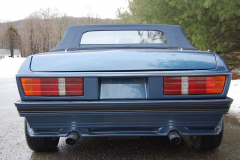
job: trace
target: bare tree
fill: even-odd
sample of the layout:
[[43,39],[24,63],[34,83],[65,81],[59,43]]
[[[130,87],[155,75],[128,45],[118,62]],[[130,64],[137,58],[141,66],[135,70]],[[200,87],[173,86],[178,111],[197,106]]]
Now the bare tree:
[[26,39],[26,45],[25,43],[26,49],[25,47],[25,52],[27,52],[29,53],[25,55],[34,54],[35,54],[39,52],[39,48],[40,34],[38,34],[37,25],[37,21],[38,21],[36,17],[30,16],[25,20],[23,27],[23,31],[26,33],[22,34],[26,36],[23,38]]
[[4,39],[4,34],[7,29],[7,27],[10,25],[8,24],[9,22],[0,21],[0,48],[5,48]]
[[53,33],[54,27],[54,20],[57,16],[57,10],[53,10],[49,8],[45,9],[41,9],[38,11],[34,13],[33,12],[33,17],[35,17],[37,21],[38,30],[40,34],[41,42],[41,52],[46,52],[50,50],[51,47],[52,49],[53,44],[55,44],[53,40],[55,35]]
[[18,30],[18,32],[21,38],[21,45],[19,48],[23,57],[29,56],[29,55],[48,51],[56,46],[62,38],[64,34],[67,27],[71,25],[78,25],[101,24],[106,24],[115,23],[115,20],[107,19],[101,19],[97,14],[93,14],[90,9],[85,17],[71,17],[61,13],[58,10],[46,8],[48,9],[41,9],[35,12],[30,15],[25,19],[21,21],[15,22],[0,22],[0,48],[7,48],[4,42],[4,33],[9,25],[15,26]]
[[89,5],[88,14],[87,12],[86,18],[84,22],[85,25],[89,25],[98,24],[100,20],[99,21],[100,17],[99,18],[98,14],[94,14],[92,11],[91,7]]
[[56,30],[55,29],[56,33],[56,41],[55,45],[62,39],[65,32],[65,31],[70,24],[71,18],[72,17],[69,17],[65,14],[58,14],[55,22],[56,22],[55,26]]

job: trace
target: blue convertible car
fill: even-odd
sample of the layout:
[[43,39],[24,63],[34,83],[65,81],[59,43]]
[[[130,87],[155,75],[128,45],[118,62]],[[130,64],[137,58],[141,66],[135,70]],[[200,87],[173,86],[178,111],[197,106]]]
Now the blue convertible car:
[[194,147],[201,149],[216,149],[221,143],[223,132],[223,115],[227,113],[232,102],[230,98],[226,97],[231,79],[231,73],[226,63],[218,54],[207,51],[200,51],[189,43],[182,28],[176,25],[90,25],[88,26],[70,26],[59,44],[53,49],[48,52],[29,56],[21,66],[16,76],[17,83],[21,99],[15,103],[20,115],[25,118],[25,132],[28,145],[33,151],[51,151],[56,149],[60,137],[67,137],[66,142],[71,145],[75,144],[79,137],[110,136],[168,136],[170,143],[177,146],[181,141],[181,136],[190,136]]

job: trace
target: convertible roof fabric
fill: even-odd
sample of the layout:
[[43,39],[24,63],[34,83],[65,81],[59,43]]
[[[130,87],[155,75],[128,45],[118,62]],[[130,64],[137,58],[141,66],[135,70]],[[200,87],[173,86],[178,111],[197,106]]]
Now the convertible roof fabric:
[[[100,48],[104,49],[109,48],[155,48],[172,49],[176,49],[181,48],[184,50],[197,50],[197,48],[193,47],[189,42],[187,39],[185,34],[181,26],[177,25],[162,25],[142,24],[125,24],[121,25],[87,25],[73,26],[69,26],[66,31],[63,38],[56,47],[49,51],[60,51],[68,49],[68,50],[91,49],[95,48],[100,49]],[[102,44],[98,45],[86,45],[80,44],[80,43],[82,36],[85,32],[94,31],[116,31],[119,30],[156,30],[164,32],[165,36],[166,36],[167,44],[122,44],[106,45]]]

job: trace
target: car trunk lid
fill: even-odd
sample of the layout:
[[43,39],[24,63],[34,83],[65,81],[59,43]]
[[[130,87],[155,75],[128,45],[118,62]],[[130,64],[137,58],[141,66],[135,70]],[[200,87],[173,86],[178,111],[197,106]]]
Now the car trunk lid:
[[175,51],[120,51],[89,51],[88,52],[78,51],[63,53],[40,54],[32,57],[31,70],[37,72],[68,72],[79,71],[90,72],[123,71],[144,71],[167,70],[201,70],[212,69],[216,68],[216,62],[214,53],[205,52]]

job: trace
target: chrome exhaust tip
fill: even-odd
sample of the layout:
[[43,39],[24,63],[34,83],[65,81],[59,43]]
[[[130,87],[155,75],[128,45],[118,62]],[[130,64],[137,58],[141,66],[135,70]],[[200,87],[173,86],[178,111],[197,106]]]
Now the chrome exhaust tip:
[[76,143],[78,140],[80,136],[79,135],[77,132],[71,132],[68,136],[66,140],[66,142],[68,145],[72,145],[76,144]]
[[171,145],[175,146],[180,144],[181,143],[181,139],[177,131],[170,131],[168,135],[169,140]]

